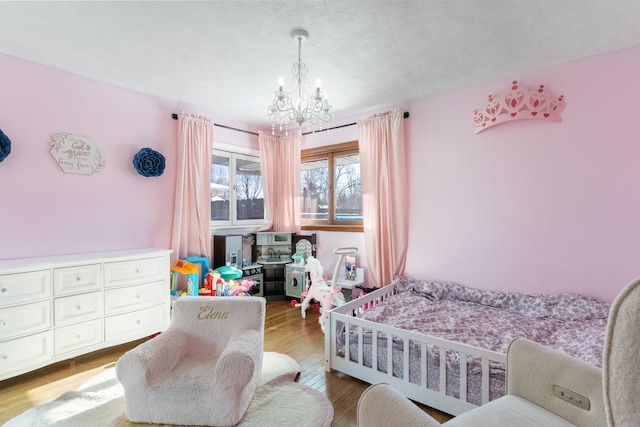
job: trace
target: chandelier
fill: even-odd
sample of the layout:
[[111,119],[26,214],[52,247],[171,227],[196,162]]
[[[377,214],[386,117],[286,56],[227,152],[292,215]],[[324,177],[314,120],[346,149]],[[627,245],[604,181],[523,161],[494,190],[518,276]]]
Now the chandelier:
[[284,78],[280,77],[278,81],[279,89],[275,92],[272,104],[268,106],[268,114],[272,127],[272,134],[276,135],[276,127],[287,136],[288,134],[288,127],[292,122],[296,122],[301,133],[303,124],[307,122],[311,125],[316,125],[321,122],[326,124],[332,119],[331,106],[327,101],[325,92],[320,90],[320,79],[316,80],[316,87],[314,91],[310,92],[306,90],[308,69],[301,59],[301,50],[302,42],[308,38],[308,32],[302,29],[296,29],[291,32],[291,37],[298,42],[298,58],[292,67],[291,91],[284,91]]

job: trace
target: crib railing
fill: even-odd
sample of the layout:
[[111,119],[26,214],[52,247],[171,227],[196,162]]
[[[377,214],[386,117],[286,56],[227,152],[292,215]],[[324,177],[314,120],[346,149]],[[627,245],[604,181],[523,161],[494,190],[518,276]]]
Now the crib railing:
[[[393,286],[387,286],[349,302],[344,305],[325,312],[325,367],[327,371],[336,370],[370,383],[385,382],[395,387],[409,398],[453,415],[458,415],[479,405],[468,402],[468,372],[471,368],[470,363],[480,366],[481,404],[489,403],[490,397],[490,368],[506,364],[506,356],[499,353],[451,341],[361,319],[360,315],[369,308],[378,304],[395,293]],[[419,353],[420,379],[411,381],[410,368],[410,356]],[[435,367],[428,364],[436,360],[439,376],[436,386],[428,383],[427,372]],[[394,374],[394,344],[402,353],[402,372]],[[459,361],[457,372],[452,372],[452,368],[446,364],[453,354]],[[365,363],[365,340],[369,340],[371,360],[368,367]],[[459,376],[458,390],[451,390],[452,385],[448,380],[451,375]],[[380,348],[379,341],[386,342],[386,348]],[[357,350],[352,353],[352,346],[356,346]],[[428,357],[428,353],[433,354],[437,357]],[[378,357],[379,353],[387,357]]]

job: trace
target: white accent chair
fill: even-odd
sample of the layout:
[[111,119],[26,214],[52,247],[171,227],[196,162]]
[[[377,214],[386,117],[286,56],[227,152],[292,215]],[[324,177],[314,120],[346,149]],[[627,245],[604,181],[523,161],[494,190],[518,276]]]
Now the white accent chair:
[[[562,353],[523,338],[516,338],[510,345],[507,352],[507,394],[487,404],[464,413],[442,424],[432,418],[395,389],[386,384],[374,384],[365,390],[359,400],[357,412],[357,426],[362,427],[371,427],[396,425],[405,427],[418,426],[424,427],[457,426],[491,427],[502,426],[530,427],[549,426],[622,427],[640,425],[640,384],[638,380],[640,357],[640,277],[626,286],[614,301],[609,314],[603,357],[603,370]],[[574,403],[587,403],[588,410]]]
[[265,299],[260,297],[182,297],[174,302],[170,326],[167,330],[124,354],[116,364],[116,373],[124,389],[126,418],[130,421],[160,424],[230,426],[236,425],[244,415],[257,387],[262,366],[265,316],[266,308]]

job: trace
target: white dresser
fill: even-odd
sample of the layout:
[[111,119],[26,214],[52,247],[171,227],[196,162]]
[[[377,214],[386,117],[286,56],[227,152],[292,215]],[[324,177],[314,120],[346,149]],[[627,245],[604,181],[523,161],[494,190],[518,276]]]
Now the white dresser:
[[168,327],[170,315],[170,249],[140,249],[47,257],[7,260],[0,260],[0,381],[62,360],[145,337],[164,330]]

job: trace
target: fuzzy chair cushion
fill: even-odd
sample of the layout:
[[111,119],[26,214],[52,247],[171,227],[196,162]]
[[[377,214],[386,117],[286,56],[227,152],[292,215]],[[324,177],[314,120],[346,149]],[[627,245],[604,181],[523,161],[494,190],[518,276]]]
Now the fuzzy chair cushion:
[[640,382],[638,378],[640,362],[640,339],[638,334],[640,329],[640,276],[625,287],[617,297],[612,305],[605,338],[605,350],[603,358],[604,388],[604,393],[608,425],[612,427],[638,425],[640,418],[640,405],[638,401],[640,394]]
[[238,423],[246,411],[257,387],[262,366],[265,309],[265,299],[258,297],[182,297],[174,303],[170,327],[163,333],[124,354],[116,364],[116,373],[125,390],[125,412],[129,421],[161,424],[233,426]]

